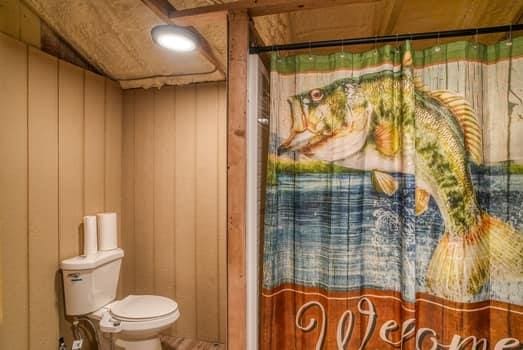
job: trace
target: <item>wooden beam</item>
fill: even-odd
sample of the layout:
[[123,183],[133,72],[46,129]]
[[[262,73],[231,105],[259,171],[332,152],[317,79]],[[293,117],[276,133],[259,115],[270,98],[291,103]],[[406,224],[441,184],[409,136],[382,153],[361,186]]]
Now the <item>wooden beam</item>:
[[382,11],[382,15],[380,23],[377,30],[377,35],[381,36],[393,34],[392,32],[396,24],[400,14],[403,4],[404,0],[388,0],[388,3],[383,7],[385,7]]
[[209,22],[224,17],[228,11],[243,10],[248,11],[248,15],[252,17],[262,16],[304,10],[308,10],[338,6],[361,3],[370,3],[379,1],[377,0],[240,0],[237,1],[225,3],[173,11],[169,13],[169,17],[174,20],[189,19],[193,22]]
[[[250,32],[250,43],[254,44],[256,46],[261,45],[265,46],[266,45],[263,39],[259,33],[254,22],[251,17],[249,24]],[[259,55],[261,60],[267,71],[270,71],[270,55],[266,53],[263,53]]]
[[199,44],[198,49],[201,55],[203,55],[209,62],[215,66],[218,71],[225,75],[226,69],[219,59],[215,56],[213,51],[207,40],[191,25],[188,24],[188,21],[181,20],[177,21],[170,18],[169,14],[177,11],[168,0],[140,0],[162,20],[167,23],[171,23],[185,27],[185,29],[189,30],[198,38]]
[[227,303],[227,350],[246,350],[246,286],[245,273],[246,245],[246,159],[247,155],[246,132],[247,104],[247,69],[249,34],[249,18],[246,10],[236,10],[230,12],[228,16],[228,57],[227,114],[228,122],[227,133],[228,137],[227,150],[227,257],[228,264]]

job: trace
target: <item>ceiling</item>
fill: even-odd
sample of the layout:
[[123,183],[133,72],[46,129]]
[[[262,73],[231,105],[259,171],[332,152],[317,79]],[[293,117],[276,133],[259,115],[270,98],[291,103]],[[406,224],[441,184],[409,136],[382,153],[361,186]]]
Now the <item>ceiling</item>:
[[[154,44],[149,33],[153,26],[165,23],[160,18],[139,0],[67,0],[24,0],[28,5],[50,26],[94,66],[100,71],[112,78],[119,81],[124,88],[161,86],[165,84],[186,84],[195,82],[224,80],[225,75],[217,69],[217,66],[197,51],[190,53],[173,53]],[[225,66],[226,24],[224,20],[210,28],[201,28],[208,38],[215,56]]]
[[[155,45],[151,40],[150,31],[152,27],[166,22],[140,0],[24,0],[34,11],[94,66],[110,77],[119,81],[124,88],[185,84],[195,82],[223,80],[225,76],[227,38],[227,26],[225,17],[222,21],[191,23],[208,44],[207,55],[201,51],[187,54],[172,53]],[[347,38],[489,26],[521,22],[523,14],[523,0],[508,1],[504,0],[439,0],[436,7],[434,1],[410,0],[363,0],[359,3],[313,10],[308,10],[254,18],[255,28],[266,45],[285,43]],[[226,2],[235,0],[156,0],[167,1],[178,10]],[[480,41],[490,43],[502,39],[504,34],[480,36]],[[431,45],[434,41],[416,42],[415,47]],[[346,50],[363,50],[369,46],[352,47]]]
[[381,35],[401,33],[420,32],[477,27],[511,23],[519,16],[522,9],[523,1],[475,0],[449,0],[430,1],[410,0],[396,1],[382,0],[369,3],[363,3],[334,8],[295,13],[290,13],[290,22],[293,29],[293,39],[297,41],[316,40],[324,40],[328,38],[336,38]]

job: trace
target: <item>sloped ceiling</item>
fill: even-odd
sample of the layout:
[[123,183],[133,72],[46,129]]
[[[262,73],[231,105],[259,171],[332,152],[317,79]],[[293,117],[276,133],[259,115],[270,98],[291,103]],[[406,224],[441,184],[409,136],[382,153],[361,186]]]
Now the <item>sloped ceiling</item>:
[[[211,62],[198,52],[186,53],[174,53],[157,46],[151,39],[150,31],[156,25],[165,23],[139,0],[67,0],[26,0],[27,4],[45,21],[95,67],[108,76],[119,81],[124,88],[160,86],[164,84],[185,84],[194,82],[223,80],[224,76]],[[211,45],[217,58],[225,64],[226,21],[209,32],[216,44]]]
[[[164,23],[159,17],[139,0],[24,0],[28,5],[93,65],[110,77],[119,81],[124,88],[160,86],[164,84],[185,84],[194,82],[224,80],[225,76],[216,66],[200,53],[180,54],[164,50],[153,43],[149,33],[153,26]],[[254,18],[255,27],[265,45],[393,34],[488,26],[520,22],[523,14],[523,0],[440,0],[436,1],[414,0],[377,0],[329,8],[288,13]],[[208,42],[213,54],[222,66],[226,67],[227,25],[225,20],[214,23],[193,23],[194,27]],[[167,0],[178,10],[226,2],[235,0]],[[481,42],[490,43],[502,39],[505,34],[479,36]],[[424,47],[436,43],[432,41],[415,42],[415,47]],[[368,49],[368,45],[346,49],[357,51]]]

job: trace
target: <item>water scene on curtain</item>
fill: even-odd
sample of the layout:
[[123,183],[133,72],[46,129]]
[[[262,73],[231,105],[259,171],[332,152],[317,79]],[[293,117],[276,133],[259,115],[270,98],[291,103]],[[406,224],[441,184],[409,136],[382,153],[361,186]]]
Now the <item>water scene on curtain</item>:
[[519,348],[523,335],[523,61],[523,41],[516,40],[509,45],[502,43],[487,47],[476,43],[458,42],[420,51],[411,50],[409,42],[400,50],[388,46],[362,54],[337,54],[326,56],[273,57],[271,79],[271,127],[265,219],[262,312],[262,340],[263,349],[371,349],[402,348],[500,349]]

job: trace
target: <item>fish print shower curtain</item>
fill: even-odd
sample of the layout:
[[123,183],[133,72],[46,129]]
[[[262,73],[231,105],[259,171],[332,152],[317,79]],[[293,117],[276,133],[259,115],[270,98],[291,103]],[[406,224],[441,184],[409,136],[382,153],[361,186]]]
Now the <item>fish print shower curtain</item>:
[[523,341],[523,37],[489,46],[463,41],[415,51],[408,41],[399,48],[386,46],[360,54],[338,53],[326,56],[303,55],[284,57],[273,55],[271,77],[271,116],[265,217],[260,341],[262,349],[520,349]]

